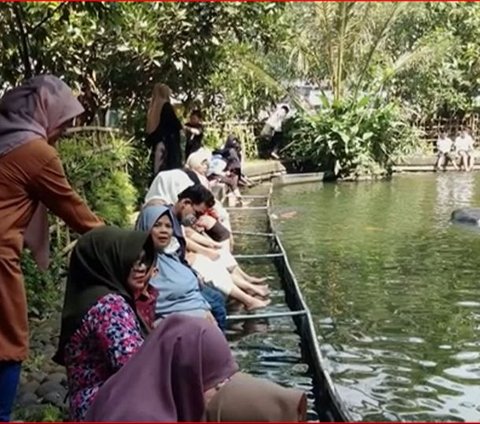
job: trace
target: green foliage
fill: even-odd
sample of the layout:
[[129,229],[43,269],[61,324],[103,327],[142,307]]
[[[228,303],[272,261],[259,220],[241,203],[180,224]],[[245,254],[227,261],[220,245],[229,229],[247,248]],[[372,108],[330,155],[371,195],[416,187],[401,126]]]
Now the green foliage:
[[59,152],[66,172],[74,188],[84,196],[89,206],[110,225],[125,226],[129,224],[129,219],[134,210],[137,198],[137,192],[130,180],[128,169],[133,156],[133,149],[131,143],[123,138],[108,135],[102,137],[99,143],[92,143],[92,139],[84,136],[65,140],[59,145]]
[[25,283],[28,302],[29,316],[32,317],[42,318],[59,309],[64,278],[64,267],[67,259],[58,248],[53,247],[51,254],[51,263],[49,269],[45,272],[40,272],[37,267],[29,251],[24,251],[21,260],[22,271],[24,276]]
[[90,191],[95,194],[91,201],[91,207],[97,212],[99,216],[104,216],[107,222],[121,226],[127,226],[130,222],[130,218],[134,211],[134,208],[137,197],[137,193],[131,182],[128,174],[124,171],[114,170],[108,178],[101,178],[93,182]]
[[21,422],[63,422],[69,418],[67,412],[53,405],[47,405],[38,405],[33,408],[24,408],[21,410],[14,411],[14,419]]
[[220,64],[228,62],[226,54],[231,41],[249,43],[266,48],[274,44],[275,20],[284,6],[273,3],[251,4],[238,4],[210,2],[199,3],[149,2],[135,4],[121,3],[52,3],[6,3],[0,5],[0,58],[2,65],[0,72],[0,85],[14,85],[24,78],[39,73],[50,72],[62,77],[81,92],[88,114],[87,118],[90,122],[97,112],[111,106],[124,110],[126,119],[130,122],[137,113],[144,113],[154,82],[169,83],[175,95],[182,94],[182,99],[187,105],[200,96],[209,85],[210,78]]
[[412,146],[418,141],[418,135],[408,122],[407,118],[399,107],[393,103],[387,103],[367,97],[356,100],[350,99],[329,104],[326,100],[323,108],[314,115],[301,115],[291,120],[286,129],[289,141],[284,154],[294,161],[302,162],[306,160],[320,169],[333,172],[336,176],[354,178],[365,175],[378,176],[390,173],[395,159],[400,155],[407,153]]
[[480,90],[480,42],[480,5],[476,3],[451,3],[447,4],[431,3],[416,7],[409,7],[399,18],[392,31],[388,49],[393,52],[406,45],[414,47],[423,44],[437,46],[435,54],[427,55],[414,66],[398,74],[392,82],[392,95],[401,99],[417,110],[420,117],[437,115],[442,116],[463,115],[478,110],[478,97]]

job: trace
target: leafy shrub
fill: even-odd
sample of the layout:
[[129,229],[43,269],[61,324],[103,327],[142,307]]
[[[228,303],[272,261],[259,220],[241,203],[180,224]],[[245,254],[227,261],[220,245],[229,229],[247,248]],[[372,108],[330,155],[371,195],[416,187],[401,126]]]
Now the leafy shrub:
[[136,201],[137,192],[130,179],[128,172],[129,166],[133,162],[134,151],[130,142],[122,138],[109,135],[100,138],[100,142],[94,143],[91,137],[75,137],[60,144],[59,151],[66,173],[72,185],[86,200],[88,205],[109,224],[113,225],[124,226],[128,225],[130,215],[133,213]]
[[18,409],[14,411],[14,419],[20,422],[64,422],[68,420],[68,415],[67,411],[61,409],[55,406],[47,404],[40,404],[33,407]]
[[63,274],[66,263],[66,258],[58,251],[55,248],[52,254],[51,263],[49,269],[45,272],[40,272],[37,267],[29,251],[25,250],[22,255],[21,262],[26,288],[28,302],[29,316],[39,318],[44,317],[57,310],[61,307],[61,296],[64,278]]
[[259,132],[259,127],[256,123],[246,122],[226,121],[226,122],[207,125],[206,127],[204,139],[204,145],[212,150],[222,147],[226,141],[229,134],[233,134],[236,135],[242,144],[244,151],[245,157],[250,158],[258,157],[257,139],[257,135]]
[[405,113],[398,105],[365,96],[357,101],[347,100],[330,104],[326,99],[322,108],[313,115],[303,114],[296,116],[284,125],[288,143],[284,150],[284,156],[288,156],[298,164],[307,162],[318,170],[330,171],[337,177],[357,178],[362,175],[380,176],[391,173],[393,164],[398,157],[409,152],[418,141],[418,131],[411,126]]

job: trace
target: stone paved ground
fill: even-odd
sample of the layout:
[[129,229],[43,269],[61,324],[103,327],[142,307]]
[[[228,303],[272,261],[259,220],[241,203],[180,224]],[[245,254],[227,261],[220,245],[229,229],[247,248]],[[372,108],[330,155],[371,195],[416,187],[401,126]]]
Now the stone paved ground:
[[22,372],[14,413],[14,419],[29,421],[62,421],[65,417],[67,407],[66,400],[67,389],[65,368],[56,364],[51,360],[57,345],[59,330],[59,314],[55,313],[50,317],[43,320],[30,320],[30,344],[31,348],[29,358],[23,365]]

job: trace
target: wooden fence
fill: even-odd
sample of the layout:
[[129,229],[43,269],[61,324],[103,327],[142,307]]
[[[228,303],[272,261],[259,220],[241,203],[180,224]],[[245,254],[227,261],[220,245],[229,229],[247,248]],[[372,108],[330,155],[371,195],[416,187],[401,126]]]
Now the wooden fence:
[[445,131],[452,140],[460,133],[462,128],[466,128],[469,130],[472,137],[477,145],[480,140],[480,115],[475,114],[461,118],[457,117],[443,118],[439,118],[414,122],[415,126],[420,129],[423,146],[427,151],[431,152],[434,150],[436,141],[440,132]]

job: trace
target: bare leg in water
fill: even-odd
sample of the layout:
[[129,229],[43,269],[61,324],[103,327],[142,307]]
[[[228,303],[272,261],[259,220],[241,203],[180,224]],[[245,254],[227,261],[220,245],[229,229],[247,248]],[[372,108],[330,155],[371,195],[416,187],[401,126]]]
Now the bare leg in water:
[[267,285],[256,285],[251,283],[239,276],[234,274],[231,274],[233,282],[240,288],[243,290],[264,298],[268,296],[270,292]]
[[263,278],[258,277],[250,276],[237,265],[232,271],[232,275],[236,275],[240,277],[250,283],[257,284],[261,284],[266,282],[267,281],[267,277],[261,277]]
[[238,287],[234,287],[230,293],[230,296],[244,305],[246,310],[251,311],[263,308],[269,305],[271,301],[270,299],[264,300],[258,299],[246,293]]

